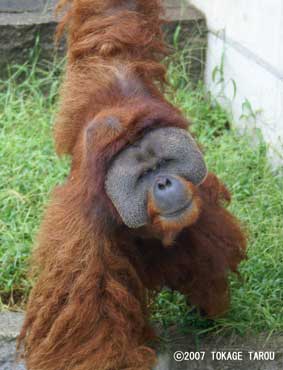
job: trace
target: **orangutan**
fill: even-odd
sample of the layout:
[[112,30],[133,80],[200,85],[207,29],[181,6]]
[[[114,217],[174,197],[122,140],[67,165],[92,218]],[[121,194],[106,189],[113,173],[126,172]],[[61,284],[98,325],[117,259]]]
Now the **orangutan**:
[[32,370],[150,370],[156,365],[156,354],[150,343],[155,333],[149,323],[148,292],[157,292],[165,286],[185,294],[191,303],[199,307],[211,318],[226,311],[229,303],[228,271],[236,272],[238,264],[245,256],[246,239],[237,220],[223,205],[231,200],[229,192],[213,173],[208,173],[201,151],[188,130],[189,123],[177,108],[171,105],[163,96],[166,68],[160,63],[166,51],[161,32],[162,8],[158,0],[60,0],[58,9],[65,12],[58,29],[59,36],[66,29],[68,36],[67,70],[61,93],[61,103],[55,127],[55,144],[59,155],[68,154],[72,160],[70,173],[65,183],[54,190],[51,202],[44,217],[33,256],[33,271],[36,281],[30,296],[24,324],[19,338],[27,368]]

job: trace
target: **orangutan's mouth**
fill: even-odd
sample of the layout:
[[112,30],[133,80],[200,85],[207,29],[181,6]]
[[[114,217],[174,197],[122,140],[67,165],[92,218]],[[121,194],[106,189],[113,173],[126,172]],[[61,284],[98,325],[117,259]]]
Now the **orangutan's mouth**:
[[168,213],[164,213],[163,212],[162,217],[171,218],[176,218],[180,216],[182,214],[192,209],[193,205],[193,199],[190,199],[184,206],[173,212]]

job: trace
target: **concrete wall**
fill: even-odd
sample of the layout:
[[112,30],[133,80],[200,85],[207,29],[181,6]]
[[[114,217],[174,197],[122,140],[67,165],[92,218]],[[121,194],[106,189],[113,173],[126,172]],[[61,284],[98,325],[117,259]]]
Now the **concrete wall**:
[[270,156],[274,165],[283,165],[283,0],[188,0],[189,3],[194,5],[206,15],[209,32],[207,62],[205,77],[207,86],[232,113],[235,124],[242,128],[247,128],[253,132],[256,128],[260,128],[266,142],[270,144]]

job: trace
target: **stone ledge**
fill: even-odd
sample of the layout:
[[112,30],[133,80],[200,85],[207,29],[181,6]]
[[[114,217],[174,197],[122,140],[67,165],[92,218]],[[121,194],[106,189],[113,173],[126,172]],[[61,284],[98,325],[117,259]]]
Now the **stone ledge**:
[[19,329],[21,326],[23,322],[23,315],[25,314],[18,312],[0,312],[0,340],[15,340],[19,333]]
[[42,9],[44,2],[43,0],[20,0],[22,1],[14,0],[2,0],[0,4],[0,12],[13,12],[18,13],[31,11],[38,10]]
[[52,10],[55,6],[58,1],[59,0],[19,0],[1,0],[0,7],[0,13],[16,13],[37,12],[44,12]]
[[[238,336],[209,335],[201,337],[197,342],[195,337],[191,334],[185,335],[179,333],[174,329],[170,329],[166,334],[163,339],[164,344],[160,352],[158,365],[155,370],[249,370],[283,370],[283,334],[274,334],[270,337],[264,333],[257,336],[246,336],[242,337]],[[19,364],[15,366],[14,362],[15,354],[15,341],[23,321],[23,314],[7,312],[5,313],[0,313],[0,370],[24,370],[24,364]],[[211,359],[211,351],[239,351],[243,352],[243,361],[216,361]],[[192,352],[205,351],[205,357],[203,361],[190,361],[176,362],[173,358],[173,354],[177,351]],[[271,351],[275,352],[275,361],[253,361],[249,360],[248,351]]]
[[[54,10],[57,0],[42,0],[34,7],[35,0],[1,0],[0,9],[0,77],[5,77],[6,65],[15,63],[20,64],[25,63],[29,58],[30,53],[36,44],[36,40],[39,40],[40,60],[53,60],[55,54],[54,37],[55,29],[58,21],[54,16]],[[205,61],[205,49],[207,37],[205,21],[203,15],[197,10],[191,6],[187,6],[181,7],[179,2],[174,0],[165,0],[166,17],[169,21],[165,26],[165,32],[169,43],[173,43],[173,36],[177,25],[180,24],[182,28],[181,37],[182,41],[189,39],[191,42],[192,49],[195,49],[190,69],[193,71],[195,81],[202,78],[203,70],[203,65]],[[56,52],[58,56],[64,55],[64,44]]]
[[[0,24],[1,28],[4,26],[12,27],[25,26],[30,26],[43,24],[54,23],[54,27],[57,23],[52,14],[53,13],[30,13],[26,12],[28,13],[0,13]],[[1,30],[0,28],[0,32],[2,32]]]

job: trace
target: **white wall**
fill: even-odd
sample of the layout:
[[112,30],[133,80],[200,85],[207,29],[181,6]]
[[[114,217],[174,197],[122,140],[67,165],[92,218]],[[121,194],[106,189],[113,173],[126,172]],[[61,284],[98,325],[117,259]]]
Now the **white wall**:
[[[206,82],[209,89],[231,110],[235,124],[242,128],[247,126],[251,131],[256,127],[260,128],[264,138],[270,145],[270,156],[274,165],[283,165],[283,0],[187,0],[205,13],[209,30],[207,63],[206,70]],[[220,66],[223,59],[223,71],[224,83],[220,83],[220,73],[215,73],[215,67]],[[248,104],[244,104],[245,100],[249,102],[256,117],[251,114]],[[221,99],[222,92],[228,99]],[[236,96],[234,97],[235,87],[236,85]],[[213,70],[215,75],[213,80]]]

